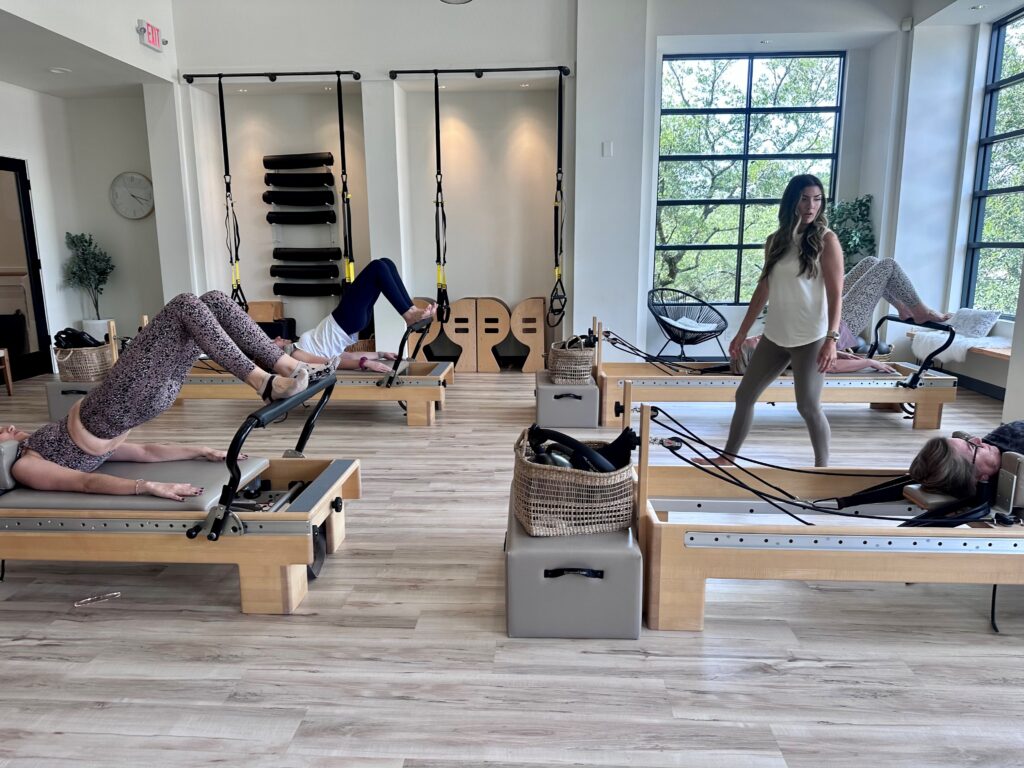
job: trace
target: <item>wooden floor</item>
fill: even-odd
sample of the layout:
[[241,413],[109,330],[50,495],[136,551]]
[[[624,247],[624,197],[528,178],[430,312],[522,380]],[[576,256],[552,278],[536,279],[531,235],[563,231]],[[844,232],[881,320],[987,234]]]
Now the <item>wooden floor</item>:
[[[1001,636],[989,630],[987,587],[793,582],[709,582],[707,628],[703,633],[644,632],[639,641],[512,640],[505,636],[502,551],[514,438],[533,418],[533,376],[460,374],[436,429],[409,429],[395,403],[333,404],[325,413],[307,454],[361,458],[364,499],[347,507],[348,539],[312,587],[297,616],[248,616],[238,613],[237,575],[228,567],[140,566],[10,563],[0,590],[0,768],[38,766],[235,766],[277,768],[510,768],[514,766],[656,766],[832,768],[1023,765],[1024,736],[1014,717],[1024,709],[1024,589],[1001,590]],[[914,431],[902,417],[856,405],[829,406],[835,465],[903,466],[932,432]],[[198,400],[176,408],[133,434],[136,440],[175,440],[224,446],[252,404]],[[810,444],[793,405],[759,407],[747,452],[787,464],[809,464]],[[0,422],[34,428],[47,418],[42,379],[17,383],[14,399],[0,395]],[[945,415],[943,432],[996,426],[1002,404],[964,391]],[[671,409],[709,439],[723,441],[732,409],[727,405],[676,405]],[[252,436],[249,451],[278,456],[298,435],[299,417]],[[121,597],[76,608],[75,600],[114,592]]]

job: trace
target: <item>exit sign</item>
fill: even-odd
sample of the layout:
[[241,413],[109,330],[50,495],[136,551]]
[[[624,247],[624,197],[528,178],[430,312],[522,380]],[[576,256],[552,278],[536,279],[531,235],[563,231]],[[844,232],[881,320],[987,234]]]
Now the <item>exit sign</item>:
[[139,35],[140,43],[156,51],[162,51],[162,41],[160,29],[147,21],[138,19],[136,31]]

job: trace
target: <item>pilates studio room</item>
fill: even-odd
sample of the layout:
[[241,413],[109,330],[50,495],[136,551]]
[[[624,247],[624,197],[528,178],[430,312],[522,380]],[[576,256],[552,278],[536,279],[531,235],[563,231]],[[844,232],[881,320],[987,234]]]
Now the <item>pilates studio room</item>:
[[1015,332],[1024,256],[1024,0],[216,0],[0,0],[0,758],[0,767],[511,768],[574,766],[809,768],[1020,766],[1024,736],[1005,722],[1021,709],[1024,641],[1024,332]]

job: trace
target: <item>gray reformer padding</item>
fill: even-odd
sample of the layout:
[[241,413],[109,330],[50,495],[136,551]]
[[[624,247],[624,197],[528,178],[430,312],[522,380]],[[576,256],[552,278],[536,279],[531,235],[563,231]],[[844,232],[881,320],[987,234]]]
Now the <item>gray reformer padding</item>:
[[[184,510],[207,511],[218,503],[222,488],[231,478],[224,462],[191,460],[155,463],[123,462],[106,462],[97,472],[129,479],[143,478],[150,481],[188,483],[205,488],[201,495],[187,498],[181,502],[147,495],[139,496],[130,495],[126,496],[52,491],[41,491],[20,487],[0,495],[0,509],[42,509],[58,511],[64,509],[96,510],[100,511],[135,510],[171,512]],[[239,488],[251,481],[269,466],[269,460],[262,458],[251,457],[238,463],[242,474]]]

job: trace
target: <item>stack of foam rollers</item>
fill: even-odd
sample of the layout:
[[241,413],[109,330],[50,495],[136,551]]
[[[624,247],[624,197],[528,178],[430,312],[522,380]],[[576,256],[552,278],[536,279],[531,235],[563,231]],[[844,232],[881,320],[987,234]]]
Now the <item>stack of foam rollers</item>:
[[[335,161],[331,152],[312,153],[264,156],[265,183],[270,189],[263,194],[263,200],[275,208],[267,213],[267,220],[271,225],[287,227],[294,226],[327,225],[330,234],[337,219],[335,208],[334,175],[329,169]],[[271,277],[281,279],[273,285],[274,295],[305,297],[340,295],[341,291],[338,264],[342,258],[340,247],[275,247],[272,255],[277,262],[269,268]],[[333,236],[329,236],[330,242],[337,242]],[[285,238],[275,237],[275,243]]]

